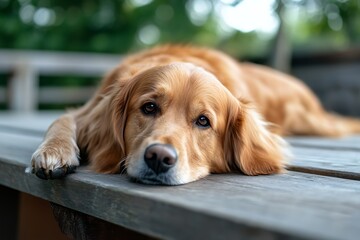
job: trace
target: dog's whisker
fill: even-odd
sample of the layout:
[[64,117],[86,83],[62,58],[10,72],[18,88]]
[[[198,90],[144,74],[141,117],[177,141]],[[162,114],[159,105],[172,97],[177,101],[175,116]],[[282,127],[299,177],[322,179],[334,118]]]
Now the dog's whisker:
[[128,155],[126,156],[120,160],[119,164],[120,166],[120,174],[122,174],[126,173],[129,163],[128,158],[129,160],[132,156],[133,155]]
[[128,167],[130,163],[130,159],[133,158],[133,154],[130,154],[128,155],[123,158],[122,157],[121,164],[121,173],[119,174],[125,174],[127,171]]

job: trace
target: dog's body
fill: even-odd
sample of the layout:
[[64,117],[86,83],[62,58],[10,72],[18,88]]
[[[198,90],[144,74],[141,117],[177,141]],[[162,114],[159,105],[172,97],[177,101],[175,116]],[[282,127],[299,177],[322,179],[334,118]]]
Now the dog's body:
[[79,165],[79,149],[86,154],[91,169],[98,172],[115,173],[126,169],[129,176],[142,182],[174,185],[181,184],[196,180],[210,173],[221,173],[239,170],[248,175],[269,174],[281,172],[286,158],[286,145],[280,135],[298,134],[303,135],[338,136],[360,132],[360,124],[358,120],[332,115],[326,112],[312,92],[299,81],[289,76],[262,66],[248,63],[239,63],[222,53],[208,49],[182,46],[164,46],[127,57],[117,68],[104,78],[101,86],[93,98],[81,108],[64,115],[54,122],[47,132],[44,142],[33,155],[32,166],[38,176],[44,178],[57,178],[68,172],[71,167]]

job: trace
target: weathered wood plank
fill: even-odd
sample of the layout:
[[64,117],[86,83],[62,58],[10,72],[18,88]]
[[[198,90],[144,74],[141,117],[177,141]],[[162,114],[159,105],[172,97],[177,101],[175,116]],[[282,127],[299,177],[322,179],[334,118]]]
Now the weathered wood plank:
[[86,87],[82,86],[84,87],[73,88],[75,87],[69,88],[71,87],[43,87],[39,89],[39,103],[61,104],[76,103],[83,103],[87,101],[95,92],[97,87],[95,86],[90,86]]
[[0,112],[0,124],[4,129],[9,127],[14,129],[17,128],[21,130],[21,131],[25,130],[26,131],[41,131],[43,134],[53,121],[61,115],[64,111],[57,111],[37,112],[36,114],[30,113],[22,113],[10,111]]
[[157,240],[157,238],[153,238],[147,235],[144,235],[138,232],[133,231],[115,224],[108,222],[81,212],[70,209],[52,202],[51,205],[53,209],[53,213],[56,220],[62,232],[69,238],[66,239],[87,240],[117,240],[121,239],[134,240]]
[[208,178],[186,185],[173,187],[143,185],[131,182],[123,175],[110,175],[96,174],[83,170],[69,176],[63,180],[43,181],[30,174],[25,174],[24,170],[36,145],[40,143],[41,138],[5,133],[1,133],[0,138],[0,183],[102,219],[147,234],[163,238],[192,239],[233,239],[241,237],[251,239],[260,238],[283,238],[342,239],[356,239],[360,233],[358,226],[360,219],[360,184],[356,181],[292,172],[278,175],[253,177],[231,174],[209,176]]
[[293,137],[287,137],[286,139],[291,145],[303,147],[321,148],[328,149],[341,149],[356,150],[354,151],[360,150],[360,135],[352,135],[354,136],[349,136],[341,138],[332,138],[310,137],[299,137],[301,136]]
[[42,138],[38,137],[39,136],[20,135],[12,133],[0,132],[0,161],[5,162],[12,164],[26,166],[30,165],[30,161],[32,153],[40,145]]
[[[68,87],[42,87],[40,88],[36,87],[38,93],[37,97],[38,103],[42,104],[47,103],[54,104],[83,103],[87,101],[92,95],[96,90],[96,86],[91,86],[87,87],[83,87],[79,88],[73,87],[72,88]],[[0,103],[4,103],[8,100],[7,95],[7,89],[0,86]]]
[[349,179],[360,180],[360,151],[348,150],[340,149],[323,149],[300,147],[293,147],[292,152],[294,156],[289,165],[289,170],[304,172],[337,177],[345,178]]

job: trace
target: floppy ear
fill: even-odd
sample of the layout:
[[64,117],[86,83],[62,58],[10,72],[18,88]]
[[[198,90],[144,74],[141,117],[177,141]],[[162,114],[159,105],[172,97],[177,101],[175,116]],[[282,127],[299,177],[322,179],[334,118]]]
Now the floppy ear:
[[120,81],[116,70],[103,79],[104,82],[102,87],[98,91],[94,98],[79,112],[77,120],[78,130],[78,141],[80,147],[86,150],[87,156],[90,163],[90,167],[95,171],[105,173],[114,173],[120,171],[120,164],[125,155],[125,145],[122,136],[123,126],[126,121],[126,101],[127,97],[121,94],[128,91],[124,82]]
[[112,117],[113,131],[118,142],[124,155],[126,155],[125,140],[124,136],[125,132],[125,127],[127,120],[128,107],[130,99],[134,91],[135,87],[135,81],[131,81],[127,79],[122,79],[112,87],[114,89],[111,109],[113,110]]
[[283,170],[283,163],[286,153],[286,142],[279,136],[270,132],[267,128],[268,123],[264,122],[261,117],[249,103],[239,100],[238,102],[229,108],[229,115],[225,140],[225,145],[224,149],[227,162],[232,169],[240,169],[244,174],[251,175],[269,174],[278,173]]

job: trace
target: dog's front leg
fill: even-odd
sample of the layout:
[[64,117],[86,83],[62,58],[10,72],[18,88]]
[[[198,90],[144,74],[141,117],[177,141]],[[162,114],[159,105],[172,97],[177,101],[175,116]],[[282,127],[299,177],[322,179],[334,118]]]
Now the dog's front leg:
[[53,123],[49,128],[46,134],[43,142],[34,153],[31,160],[32,170],[39,178],[46,179],[53,179],[60,178],[73,171],[79,164],[78,155],[79,157],[79,149],[76,142],[76,127],[75,114],[69,113],[62,116]]

